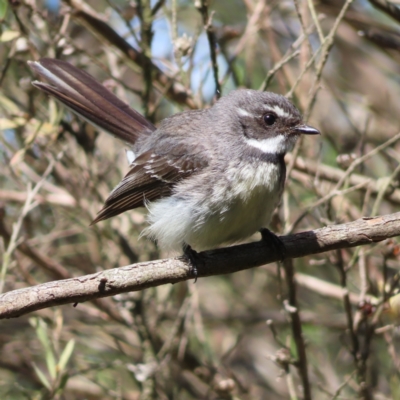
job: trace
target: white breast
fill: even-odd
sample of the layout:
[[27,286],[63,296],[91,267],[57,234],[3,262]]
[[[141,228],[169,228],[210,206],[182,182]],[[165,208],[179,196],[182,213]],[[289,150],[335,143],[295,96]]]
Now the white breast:
[[282,172],[279,166],[271,163],[237,164],[232,164],[225,170],[224,177],[216,181],[211,195],[203,196],[190,196],[190,192],[184,199],[174,196],[162,199],[148,205],[150,226],[143,233],[151,238],[156,239],[161,247],[168,250],[181,250],[183,243],[190,244],[195,250],[199,250],[215,248],[224,243],[232,243],[240,241],[248,237],[267,225],[275,208],[280,200]]
[[192,233],[190,240],[200,248],[211,248],[224,243],[234,243],[245,239],[262,228],[267,226],[280,198],[280,169],[278,165],[264,163],[256,166],[248,165],[231,166],[226,172],[231,178],[231,186],[227,187],[223,184],[215,186],[213,195],[215,208],[220,210],[219,213],[212,213],[199,228]]

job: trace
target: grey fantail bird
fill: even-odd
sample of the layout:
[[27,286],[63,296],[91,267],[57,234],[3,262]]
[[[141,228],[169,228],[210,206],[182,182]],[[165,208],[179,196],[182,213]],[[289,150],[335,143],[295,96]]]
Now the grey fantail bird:
[[164,249],[175,250],[189,245],[197,250],[214,248],[222,244],[238,242],[267,226],[272,214],[282,195],[286,171],[284,160],[285,153],[292,150],[300,134],[319,134],[318,130],[303,123],[301,114],[295,106],[284,97],[273,93],[242,89],[233,91],[221,99],[209,109],[185,111],[164,119],[157,128],[136,111],[120,100],[88,74],[63,61],[45,58],[35,62],[29,62],[29,66],[49,83],[34,81],[33,85],[61,102],[73,111],[96,126],[125,141],[130,147],[130,170],[109,196],[93,224],[132,209],[143,206],[147,207],[149,225],[143,233],[153,239]]

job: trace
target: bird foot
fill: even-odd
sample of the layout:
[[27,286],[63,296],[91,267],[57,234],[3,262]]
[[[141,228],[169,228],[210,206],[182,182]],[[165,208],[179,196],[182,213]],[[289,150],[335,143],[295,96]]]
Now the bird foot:
[[263,227],[260,231],[261,237],[262,237],[262,241],[264,241],[269,244],[273,244],[279,257],[281,262],[283,262],[286,257],[287,250],[285,245],[279,237],[268,229]]
[[197,281],[198,273],[197,266],[200,259],[199,254],[197,251],[193,250],[191,246],[187,244],[183,244],[183,251],[184,255],[187,259],[191,267],[191,271],[193,276],[194,276],[194,283],[198,282]]

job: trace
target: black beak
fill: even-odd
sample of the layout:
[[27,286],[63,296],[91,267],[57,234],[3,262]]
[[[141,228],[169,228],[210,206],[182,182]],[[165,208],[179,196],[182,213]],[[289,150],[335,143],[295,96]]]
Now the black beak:
[[304,134],[313,135],[320,134],[320,131],[310,126],[303,124],[301,125],[299,125],[293,128],[294,131],[299,134]]

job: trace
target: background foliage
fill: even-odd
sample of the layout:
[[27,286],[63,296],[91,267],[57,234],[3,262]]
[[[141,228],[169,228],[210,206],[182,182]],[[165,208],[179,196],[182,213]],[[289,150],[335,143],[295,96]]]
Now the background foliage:
[[[400,156],[398,150],[400,80],[399,7],[385,1],[298,0],[290,1],[243,0],[210,1],[207,9],[202,1],[152,1],[0,0],[0,166],[0,252],[2,256],[0,292],[166,256],[152,243],[138,237],[146,222],[143,210],[132,211],[92,227],[88,227],[107,195],[127,170],[124,145],[82,121],[29,85],[33,77],[25,61],[47,56],[61,58],[89,72],[155,123],[178,111],[209,106],[216,98],[216,73],[223,95],[236,87],[263,88],[290,96],[311,124],[323,132],[322,138],[305,138],[288,158],[289,175],[283,201],[273,220],[272,229],[281,234],[349,221],[365,216],[396,212],[400,203],[399,186]],[[295,261],[297,292],[285,285],[283,269],[273,265],[224,276],[156,288],[95,301],[43,310],[30,316],[0,322],[0,398],[30,398],[57,399],[95,398],[142,399],[273,399],[305,397],[304,366],[296,362],[299,349],[295,344],[299,331],[292,330],[286,298],[296,295],[306,346],[308,381],[315,399],[347,398],[400,398],[399,347],[397,328],[398,246],[393,240],[367,247],[332,252]],[[210,55],[210,39],[216,41],[214,67]]]

